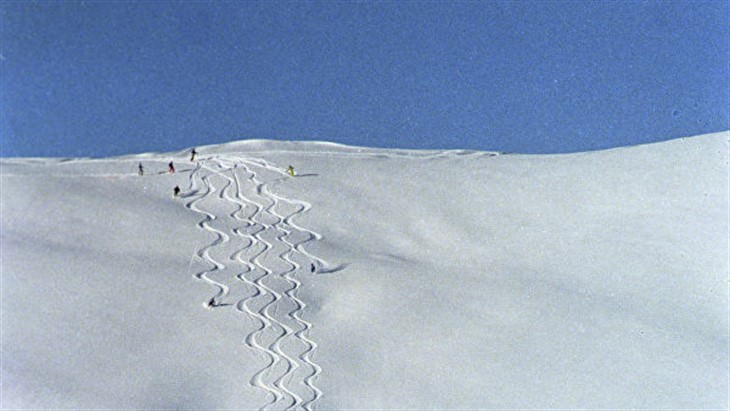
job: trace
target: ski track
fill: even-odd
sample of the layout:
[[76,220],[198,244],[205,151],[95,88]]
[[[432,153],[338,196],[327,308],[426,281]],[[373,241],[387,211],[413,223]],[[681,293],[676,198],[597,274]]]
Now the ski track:
[[[293,337],[301,341],[306,348],[298,357],[300,363],[312,370],[303,378],[303,383],[312,393],[312,397],[299,405],[305,410],[323,394],[312,382],[322,371],[320,367],[312,361],[311,354],[318,346],[307,336],[313,325],[301,318],[301,312],[307,306],[296,295],[301,286],[301,282],[290,276],[303,268],[290,258],[295,252],[299,252],[310,261],[323,262],[302,248],[303,243],[317,239],[322,239],[321,235],[302,229],[300,231],[308,233],[309,238],[294,245],[285,239],[298,227],[291,224],[290,220],[295,216],[308,210],[303,208],[287,216],[278,215],[272,210],[281,201],[288,201],[294,205],[298,201],[285,199],[269,192],[268,185],[259,183],[256,189],[273,200],[268,210],[278,219],[277,225],[284,225],[280,227],[282,234],[278,238],[287,246],[287,250],[279,256],[291,265],[291,270],[282,273],[283,277],[290,282],[291,286],[285,293],[294,303],[297,308],[285,314],[299,326],[299,330],[294,333]],[[285,177],[272,182],[280,182],[289,177],[283,169],[275,168],[265,163],[264,166],[281,174]],[[252,169],[248,168],[252,173],[252,177],[255,178],[255,174]],[[286,226],[291,227],[287,231]]]
[[[268,300],[268,296],[275,295],[273,291],[260,283],[262,277],[269,275],[269,270],[258,263],[257,258],[266,252],[268,246],[258,253],[245,260],[240,257],[255,246],[258,232],[249,237],[244,234],[249,240],[248,244],[231,255],[231,260],[240,262],[245,266],[245,270],[236,275],[237,279],[254,288],[254,294],[242,298],[235,304],[237,311],[247,313],[258,321],[256,328],[244,338],[245,344],[255,350],[264,354],[266,358],[266,365],[254,374],[249,381],[249,385],[264,390],[272,400],[264,405],[263,409],[275,404],[284,398],[281,388],[265,381],[265,375],[281,362],[281,354],[272,350],[270,345],[260,343],[261,334],[268,330],[275,330],[280,323],[263,310],[272,302],[268,301],[260,310],[254,310],[250,308],[250,304],[261,298]],[[227,194],[229,189],[235,181],[220,171],[206,166],[202,166],[207,170],[226,179],[227,183],[219,196],[220,200],[229,201],[237,205],[237,210],[227,215],[246,224],[247,229],[255,224],[250,218],[243,219],[237,214],[246,209],[246,204]],[[257,267],[265,271],[265,275],[251,281],[246,274],[254,273]],[[240,228],[233,228],[233,234],[241,236]],[[237,190],[240,185],[236,182]]]
[[[260,257],[266,255],[270,250],[274,248],[274,244],[264,239],[259,234],[264,231],[273,230],[273,226],[260,221],[252,219],[269,211],[264,205],[253,202],[259,210],[251,219],[256,223],[260,224],[265,228],[260,232],[253,235],[253,237],[265,245],[262,251],[255,255],[252,259],[253,264],[259,266],[265,271],[265,275],[258,278],[253,282],[267,293],[273,296],[273,300],[269,300],[260,310],[261,314],[270,321],[271,327],[269,328],[276,331],[278,335],[276,339],[265,348],[277,354],[276,355],[275,361],[260,373],[256,375],[259,377],[265,372],[272,374],[280,363],[284,368],[284,373],[272,383],[277,393],[273,402],[264,407],[265,410],[268,406],[275,406],[277,402],[281,401],[288,405],[283,408],[287,409],[302,401],[297,396],[283,385],[283,379],[291,372],[295,365],[293,359],[284,352],[280,346],[281,342],[292,330],[270,312],[271,307],[275,307],[278,302],[282,300],[282,292],[278,291],[274,288],[266,285],[263,281],[276,275],[274,271],[260,263]],[[218,171],[208,169],[214,172]]]
[[[266,393],[268,401],[261,409],[299,409],[310,410],[323,393],[314,385],[322,370],[311,358],[318,345],[308,337],[313,324],[303,319],[302,315],[307,304],[297,296],[303,284],[296,277],[308,272],[310,268],[296,261],[307,261],[323,272],[333,272],[327,262],[309,253],[304,246],[308,242],[323,239],[320,234],[297,225],[292,219],[312,208],[312,204],[276,195],[269,188],[290,178],[286,171],[261,159],[235,156],[215,156],[197,160],[195,168],[190,171],[188,192],[182,198],[193,198],[184,206],[205,217],[196,225],[216,238],[193,255],[210,266],[194,275],[214,287],[218,292],[204,305],[212,310],[231,305],[254,324],[253,330],[242,341],[266,360],[265,364],[248,381],[249,385]],[[235,251],[228,253],[225,262],[213,257],[232,245],[236,246]],[[260,178],[260,171],[276,172],[282,177],[270,179]],[[216,214],[211,208],[216,207],[235,207],[233,211]],[[236,282],[246,290],[243,294],[231,291]],[[220,221],[228,222],[230,234],[220,229]],[[213,176],[218,176],[224,181],[219,188],[215,184],[219,179]],[[219,277],[234,269],[238,274]],[[288,212],[281,212],[283,206]]]
[[[185,205],[189,209],[193,211],[204,215],[206,217],[198,223],[198,227],[208,232],[213,233],[216,237],[214,241],[206,246],[200,249],[194,256],[212,265],[213,268],[204,270],[196,274],[195,277],[208,283],[219,290],[209,301],[207,306],[210,307],[228,293],[228,287],[208,277],[209,275],[226,267],[212,258],[209,253],[211,249],[218,246],[223,243],[229,241],[229,237],[223,232],[213,228],[208,224],[217,218],[216,216],[199,208],[197,204],[214,194],[214,190],[205,176],[201,176],[201,180],[207,189],[204,193]],[[200,172],[200,167],[198,167],[190,173],[190,186],[192,191],[197,193],[200,189],[195,190],[195,176]]]

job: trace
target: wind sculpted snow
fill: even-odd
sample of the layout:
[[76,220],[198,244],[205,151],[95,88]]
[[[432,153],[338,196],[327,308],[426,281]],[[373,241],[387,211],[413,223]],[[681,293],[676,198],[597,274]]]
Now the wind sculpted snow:
[[[253,141],[198,148],[197,162],[190,162],[188,152],[134,155],[107,159],[1,159],[2,408],[286,409],[643,408],[726,408],[728,404],[728,132],[644,146],[570,155],[528,156],[481,152],[384,150],[340,146],[335,144]],[[167,174],[168,161],[175,161],[176,174]],[[143,162],[146,175],[137,176],[137,163]],[[297,176],[286,172],[291,163]]]

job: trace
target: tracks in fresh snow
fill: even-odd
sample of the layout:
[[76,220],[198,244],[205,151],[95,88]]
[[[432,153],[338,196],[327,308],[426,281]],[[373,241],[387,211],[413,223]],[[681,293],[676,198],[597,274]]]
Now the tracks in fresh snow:
[[270,187],[289,178],[285,171],[260,159],[223,156],[199,161],[196,168],[190,172],[190,183],[184,198],[191,199],[185,207],[204,216],[197,226],[213,236],[213,240],[193,255],[207,267],[195,274],[196,278],[207,283],[215,289],[215,293],[204,305],[212,310],[231,306],[253,323],[253,330],[244,339],[245,344],[264,358],[264,366],[251,377],[249,384],[267,393],[268,401],[262,409],[309,409],[323,393],[314,385],[322,369],[310,358],[318,345],[308,337],[313,324],[301,317],[307,304],[297,295],[303,285],[298,278],[310,272],[309,265],[334,272],[325,261],[314,256],[303,247],[308,242],[321,239],[321,235],[296,224],[293,218],[310,210],[311,204],[277,195],[270,191]]

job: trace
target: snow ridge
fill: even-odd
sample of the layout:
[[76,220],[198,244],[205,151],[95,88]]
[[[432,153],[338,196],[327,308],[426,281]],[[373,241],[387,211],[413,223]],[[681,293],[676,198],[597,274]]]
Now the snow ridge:
[[230,156],[214,156],[199,160],[195,169],[190,172],[190,186],[182,198],[193,198],[186,204],[187,208],[204,216],[197,227],[214,235],[214,240],[193,255],[210,267],[196,273],[195,277],[213,286],[217,291],[205,305],[209,309],[231,306],[255,323],[254,329],[243,339],[245,344],[265,357],[265,365],[250,378],[249,385],[266,392],[269,400],[261,409],[302,409],[309,410],[322,393],[314,384],[322,369],[310,358],[318,345],[307,336],[313,325],[300,316],[307,305],[297,296],[302,284],[296,277],[311,267],[331,272],[341,268],[332,269],[328,263],[306,251],[304,244],[323,238],[317,233],[303,228],[293,222],[293,218],[311,209],[311,204],[277,195],[270,191],[270,186],[291,178],[283,169],[258,159]]

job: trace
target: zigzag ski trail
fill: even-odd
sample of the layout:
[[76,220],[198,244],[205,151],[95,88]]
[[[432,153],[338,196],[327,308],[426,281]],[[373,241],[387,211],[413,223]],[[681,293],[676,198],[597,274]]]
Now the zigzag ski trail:
[[[308,335],[314,324],[303,319],[302,315],[307,305],[298,295],[302,283],[297,277],[309,274],[309,263],[325,268],[328,264],[305,250],[304,244],[321,239],[322,235],[295,224],[293,218],[310,210],[311,204],[275,194],[269,189],[272,184],[285,182],[289,177],[285,170],[260,159],[231,156],[213,157],[198,160],[195,168],[190,171],[190,184],[183,198],[192,198],[185,206],[204,217],[196,226],[215,237],[213,241],[200,249],[193,256],[209,266],[193,276],[215,287],[216,293],[204,304],[209,308],[224,309],[229,305],[253,324],[252,331],[242,339],[244,344],[264,359],[264,365],[248,381],[249,385],[265,392],[269,398],[267,403],[261,405],[261,409],[311,409],[323,393],[314,385],[322,370],[311,358],[318,346]],[[264,179],[259,175],[264,170],[282,175],[277,178]],[[226,258],[218,257],[225,252]],[[302,261],[310,262],[303,266]]]

